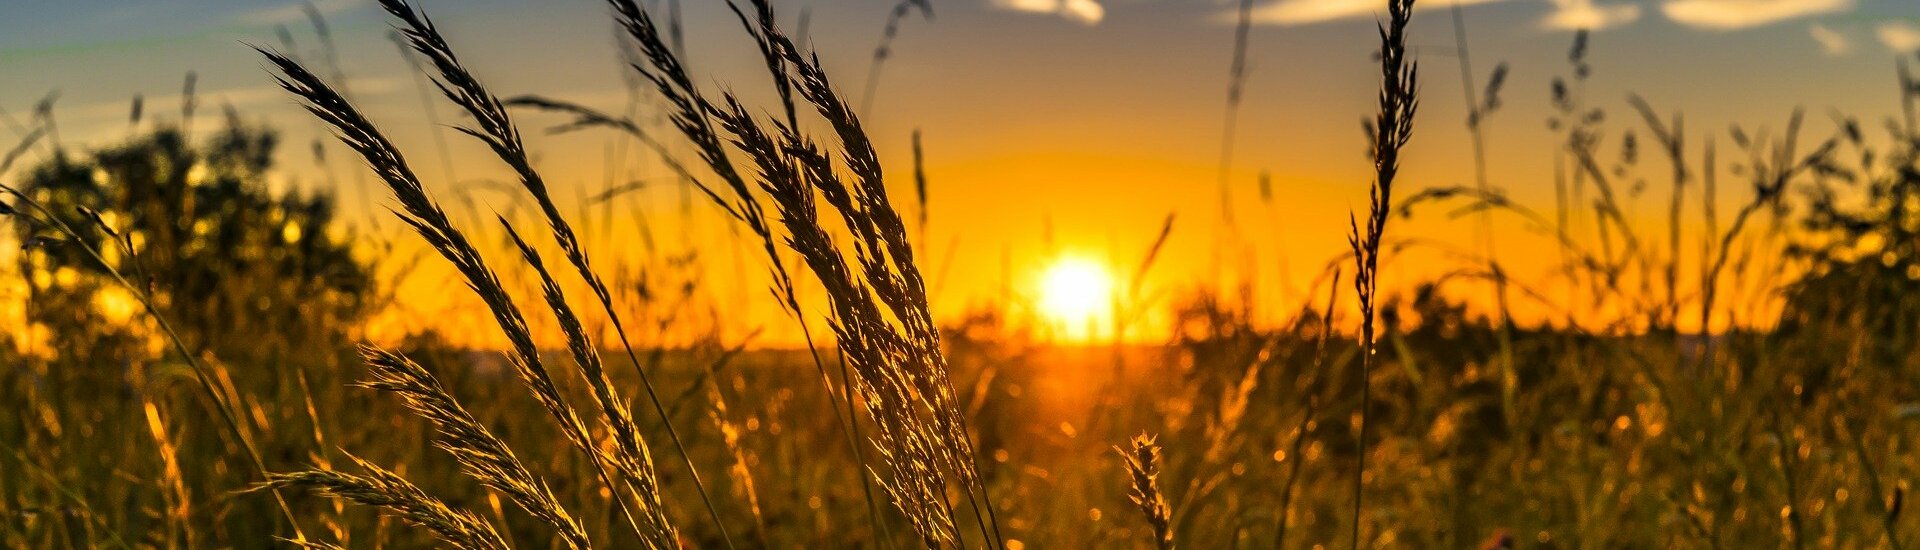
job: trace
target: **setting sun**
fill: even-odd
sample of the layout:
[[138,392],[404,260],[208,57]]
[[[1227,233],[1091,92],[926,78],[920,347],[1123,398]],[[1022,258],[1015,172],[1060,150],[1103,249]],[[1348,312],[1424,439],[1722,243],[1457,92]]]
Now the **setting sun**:
[[1083,258],[1068,257],[1058,260],[1043,273],[1040,285],[1040,311],[1062,331],[1062,335],[1072,339],[1086,339],[1097,333],[1097,324],[1110,316],[1111,304],[1112,277],[1103,265]]

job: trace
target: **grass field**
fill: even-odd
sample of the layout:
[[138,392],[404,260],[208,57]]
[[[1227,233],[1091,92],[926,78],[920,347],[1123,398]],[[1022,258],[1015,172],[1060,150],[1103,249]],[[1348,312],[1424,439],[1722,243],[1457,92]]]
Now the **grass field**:
[[[632,0],[608,2],[656,120],[606,113],[542,96],[498,97],[467,66],[425,12],[403,0],[380,0],[435,100],[459,109],[449,139],[478,139],[512,174],[505,187],[531,207],[497,215],[431,189],[409,161],[431,155],[397,147],[322,65],[272,47],[257,48],[279,85],[334,134],[384,194],[393,235],[347,231],[332,195],[266,190],[276,135],[233,116],[209,137],[166,124],[96,151],[62,150],[49,114],[0,161],[0,207],[15,254],[0,275],[11,292],[0,369],[0,546],[11,548],[414,548],[1249,548],[1808,548],[1905,548],[1920,541],[1903,497],[1920,468],[1920,352],[1920,88],[1900,65],[1902,115],[1880,120],[1791,114],[1783,127],[1700,131],[1634,97],[1609,114],[1583,99],[1587,33],[1579,33],[1553,94],[1558,205],[1522,205],[1485,182],[1449,187],[1395,185],[1403,148],[1419,148],[1427,93],[1407,35],[1415,0],[1386,0],[1379,29],[1377,110],[1366,122],[1370,181],[1357,181],[1348,254],[1328,260],[1297,311],[1276,313],[1244,286],[1141,289],[1175,219],[1115,278],[1064,269],[1047,295],[937,312],[928,297],[925,175],[889,182],[848,90],[858,79],[829,74],[763,0],[735,2],[739,39],[756,47],[771,79],[715,83],[683,62],[677,23]],[[518,120],[555,114],[656,150],[749,249],[770,283],[760,297],[806,345],[762,345],[689,320],[726,313],[692,298],[711,272],[669,256],[632,263],[592,207],[556,202]],[[1418,238],[1395,233],[1405,217],[1451,216],[1481,242],[1433,281],[1382,287]],[[472,307],[478,326],[432,326],[374,342],[370,320],[391,317],[421,263],[447,274],[424,285]],[[1557,257],[1556,269],[1539,277],[1508,273],[1492,225],[1550,236],[1554,249],[1504,252]],[[1067,339],[1035,310],[1107,310],[1085,339]],[[1497,112],[1504,65],[1467,94],[1474,125]],[[1235,61],[1227,147],[1243,68]]]

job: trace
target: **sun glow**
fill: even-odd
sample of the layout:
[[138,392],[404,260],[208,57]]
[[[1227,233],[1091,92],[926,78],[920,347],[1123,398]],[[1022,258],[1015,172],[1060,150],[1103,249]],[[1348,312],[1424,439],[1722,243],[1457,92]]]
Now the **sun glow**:
[[1053,323],[1067,339],[1090,340],[1101,331],[1102,325],[1111,320],[1112,306],[1112,277],[1107,269],[1098,263],[1081,258],[1068,257],[1059,260],[1045,270],[1040,281],[1040,312]]

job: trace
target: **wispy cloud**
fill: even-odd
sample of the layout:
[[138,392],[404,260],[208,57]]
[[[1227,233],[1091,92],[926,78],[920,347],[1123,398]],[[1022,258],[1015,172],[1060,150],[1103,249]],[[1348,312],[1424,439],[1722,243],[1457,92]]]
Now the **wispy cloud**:
[[1840,56],[1851,52],[1851,42],[1847,36],[1822,24],[1816,23],[1810,26],[1809,31],[1812,38],[1821,48],[1824,53],[1830,56]]
[[1661,8],[1666,17],[1678,23],[1697,28],[1716,30],[1733,30],[1763,25],[1812,15],[1836,12],[1852,9],[1853,0],[1674,0],[1663,4]]
[[[261,85],[249,87],[212,90],[203,90],[196,94],[196,101],[203,113],[209,112],[208,107],[213,107],[212,113],[225,104],[238,108],[256,107],[278,101],[284,102],[285,93],[272,86]],[[81,122],[92,122],[125,120],[130,112],[131,97],[123,100],[110,100],[78,105],[60,110],[60,118]],[[154,115],[177,112],[184,99],[182,94],[168,94],[144,97],[143,101]]]
[[[201,90],[196,93],[195,101],[204,112],[230,105],[242,111],[289,104],[285,91],[271,84],[254,86]],[[93,122],[125,119],[129,113],[131,97],[124,100],[110,100],[78,105],[61,110],[61,117],[73,120]],[[404,77],[382,76],[378,77],[350,77],[343,87],[350,90],[357,97],[385,96],[404,90],[410,81]],[[144,104],[155,114],[174,113],[186,98],[182,93],[143,96]]]
[[1875,32],[1878,39],[1881,43],[1894,52],[1902,54],[1912,53],[1920,49],[1920,28],[1915,28],[1912,24],[1904,22],[1886,22],[1877,26]]
[[1088,25],[1098,24],[1104,17],[1104,7],[1095,0],[993,0],[993,4],[1000,8],[1023,12],[1056,15],[1072,21]]
[[[1289,25],[1307,24],[1344,19],[1371,18],[1382,11],[1384,4],[1377,0],[1280,0],[1254,9],[1251,17],[1255,23]],[[1420,9],[1489,3],[1503,0],[1436,0],[1417,3],[1415,9]]]
[[[250,25],[273,25],[304,21],[307,16],[304,6],[307,2],[291,1],[284,2],[277,6],[260,8],[255,10],[242,12],[234,16],[235,22]],[[363,4],[372,4],[367,0],[312,0],[311,3],[315,11],[324,16],[340,13]]]
[[1636,4],[1597,4],[1592,0],[1551,0],[1553,11],[1541,21],[1545,28],[1564,30],[1575,30],[1579,29],[1600,30],[1632,22],[1641,16],[1641,7]]

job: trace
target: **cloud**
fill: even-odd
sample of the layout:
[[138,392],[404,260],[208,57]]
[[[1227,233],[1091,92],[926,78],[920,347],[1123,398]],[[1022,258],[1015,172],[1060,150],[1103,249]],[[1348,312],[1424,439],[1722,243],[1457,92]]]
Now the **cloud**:
[[[236,22],[252,25],[270,25],[283,24],[306,20],[307,12],[304,6],[307,2],[285,2],[280,5],[239,13],[234,18]],[[326,16],[337,14],[367,2],[363,0],[311,0],[314,11]]]
[[[1385,5],[1377,0],[1279,0],[1273,3],[1257,7],[1253,10],[1252,19],[1255,23],[1289,25],[1307,24],[1344,19],[1371,18],[1382,12]],[[1416,3],[1416,10],[1431,8],[1489,3],[1503,0],[1434,0]]]
[[1615,4],[1599,5],[1590,0],[1551,0],[1555,10],[1542,20],[1542,26],[1552,29],[1569,30],[1585,29],[1592,30],[1600,30],[1635,21],[1641,16],[1641,7],[1636,4]]
[[1908,23],[1902,22],[1888,22],[1877,26],[1875,30],[1878,40],[1889,49],[1897,53],[1903,54],[1912,53],[1920,49],[1920,30]]
[[[269,85],[216,89],[203,89],[196,92],[195,100],[202,114],[216,113],[229,104],[245,113],[258,108],[293,104],[287,93],[277,86]],[[412,81],[408,78],[396,76],[350,77],[342,86],[357,98],[389,95],[406,89]],[[70,109],[62,109],[62,115],[77,120],[125,120],[130,111],[131,95],[127,99],[103,101],[75,106]],[[176,114],[185,97],[179,93],[141,96],[149,116]]]
[[993,0],[993,4],[998,7],[1022,12],[1057,15],[1066,19],[1087,25],[1098,24],[1104,17],[1104,7],[1095,0]]
[[1810,34],[1814,41],[1818,43],[1824,53],[1830,56],[1839,56],[1844,55],[1851,51],[1851,44],[1849,39],[1841,33],[1823,25],[1816,23],[1809,27]]
[[1729,30],[1753,27],[1806,16],[1847,10],[1853,7],[1853,0],[1673,0],[1662,5],[1661,9],[1667,18],[1681,24],[1693,27],[1715,30]]
[[[195,100],[201,114],[216,113],[225,105],[231,105],[237,108],[248,108],[286,100],[286,93],[274,86],[261,85],[248,87],[197,91]],[[70,109],[60,109],[63,117],[79,121],[101,121],[126,120],[130,112],[131,97],[124,99],[103,101],[75,106]],[[184,97],[178,93],[141,97],[149,116],[179,113]]]

